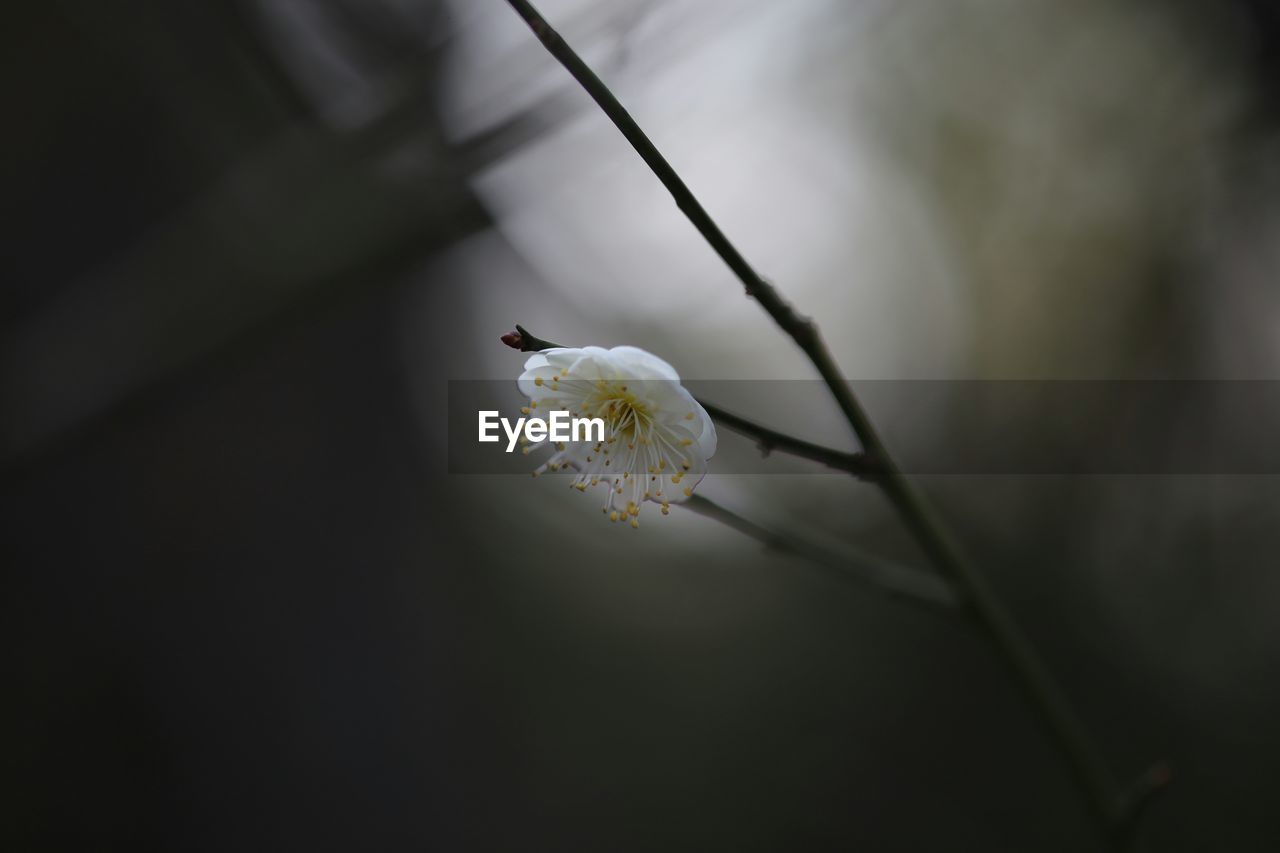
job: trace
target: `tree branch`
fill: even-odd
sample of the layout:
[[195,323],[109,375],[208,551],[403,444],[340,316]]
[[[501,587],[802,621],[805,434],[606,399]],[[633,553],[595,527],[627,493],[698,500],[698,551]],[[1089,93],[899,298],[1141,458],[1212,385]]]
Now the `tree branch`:
[[876,480],[928,558],[961,592],[969,611],[1009,670],[1047,732],[1060,749],[1092,811],[1110,836],[1124,817],[1124,799],[1087,731],[1072,711],[1055,680],[981,574],[969,565],[932,511],[891,458],[870,419],[844,379],[812,320],[798,314],[750,265],[719,228],[686,185],[611,92],[527,0],[508,0],[549,52],[583,86],[672,195],[677,206],[740,280],[748,293],[809,357],[880,475]]
[[802,559],[845,578],[869,584],[896,596],[935,606],[954,607],[960,603],[955,591],[947,582],[934,575],[866,554],[845,555],[806,540],[769,530],[697,493],[678,506],[723,524],[761,542],[769,549]]
[[[702,399],[697,399],[710,416],[723,426],[752,438],[765,456],[775,450],[808,459],[864,479],[874,478],[877,473],[873,464],[864,454],[846,452],[823,446],[780,432],[728,411]],[[539,338],[517,323],[516,332],[509,332],[501,336],[503,343],[522,352],[537,351],[561,347],[562,345]]]

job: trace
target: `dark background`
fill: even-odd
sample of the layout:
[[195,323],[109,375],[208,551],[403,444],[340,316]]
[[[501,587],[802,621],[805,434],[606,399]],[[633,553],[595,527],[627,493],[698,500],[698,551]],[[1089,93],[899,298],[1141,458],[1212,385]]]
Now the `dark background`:
[[[0,417],[4,795],[0,802],[0,847],[11,850],[646,849],[1088,850],[1100,843],[1060,760],[978,635],[961,620],[810,569],[702,518],[676,512],[635,532],[602,526],[594,506],[528,479],[448,476],[443,447],[447,380],[515,378],[522,360],[495,340],[517,320],[552,338],[644,345],[704,379],[810,378],[803,363],[687,231],[676,210],[610,184],[616,173],[649,187],[634,158],[499,2],[147,2],[11,4],[5,11]],[[799,4],[549,3],[546,13],[621,90],[713,209],[805,311],[816,313],[851,378],[1276,379],[1280,203],[1275,166],[1280,19],[1269,3],[847,2]],[[1280,588],[1274,476],[928,477],[921,483],[1044,656],[1120,779],[1167,758],[1176,776],[1143,819],[1151,850],[1248,851],[1280,848]],[[710,478],[702,491],[770,523],[920,566],[924,563],[869,486],[795,474]],[[821,228],[801,216],[844,157],[812,158],[804,128],[844,127],[859,120],[848,151],[889,187],[909,182],[935,248],[921,247],[890,192],[850,191],[900,238],[901,254],[864,264],[839,204],[822,207]],[[767,399],[723,401],[820,440],[849,443],[831,408],[771,411]],[[714,109],[767,117],[781,179],[733,159],[753,144]],[[903,422],[900,440],[947,446],[947,412]],[[814,184],[774,205],[764,185],[804,172]],[[922,255],[944,259],[934,280],[895,279]],[[813,53],[821,67],[775,84],[787,60]],[[1194,419],[1195,396],[1166,414],[1171,430]],[[487,33],[496,33],[501,72],[485,77]],[[699,150],[697,119],[729,134]],[[599,196],[571,181],[600,167]],[[702,69],[677,78],[675,108],[665,66]],[[608,265],[630,244],[640,260]]]

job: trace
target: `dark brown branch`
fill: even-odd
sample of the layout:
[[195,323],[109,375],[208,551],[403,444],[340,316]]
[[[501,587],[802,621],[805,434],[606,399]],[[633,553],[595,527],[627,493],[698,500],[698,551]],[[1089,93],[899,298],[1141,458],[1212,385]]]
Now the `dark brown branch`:
[[876,481],[928,558],[960,591],[969,605],[968,610],[1020,687],[1046,731],[1060,749],[1091,808],[1110,836],[1123,818],[1123,797],[1083,724],[1076,717],[1051,674],[982,575],[970,566],[927,504],[891,458],[870,419],[849,387],[811,319],[799,315],[750,265],[717,226],[686,185],[611,92],[527,0],[508,0],[549,52],[583,86],[672,195],[677,206],[741,281],[747,292],[802,349],[814,365],[880,475]]
[[955,592],[947,582],[934,575],[866,554],[842,554],[807,540],[769,530],[699,494],[695,494],[678,506],[715,520],[764,544],[768,549],[799,558],[845,578],[851,578],[879,588],[893,595],[936,606],[955,607],[959,603]]
[[863,453],[839,451],[782,433],[730,412],[699,398],[701,405],[716,422],[734,431],[752,438],[764,455],[777,451],[814,461],[835,469],[844,471],[862,479],[873,479],[876,475],[875,467]]
[[[752,438],[765,456],[776,451],[807,459],[864,479],[873,478],[876,474],[874,467],[864,454],[845,452],[813,443],[775,430],[733,413],[699,398],[698,401],[716,422],[734,431]],[[539,351],[563,346],[535,336],[522,326],[517,325],[515,331],[500,336],[503,343],[522,352]]]

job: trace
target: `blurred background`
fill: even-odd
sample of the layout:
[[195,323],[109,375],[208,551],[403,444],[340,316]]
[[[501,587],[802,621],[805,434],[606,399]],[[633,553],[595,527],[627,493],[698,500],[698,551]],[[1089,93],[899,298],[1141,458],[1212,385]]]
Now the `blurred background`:
[[[655,850],[1097,850],[1097,834],[1060,760],[977,632],[952,613],[920,607],[775,553],[710,519],[677,510],[634,531],[602,523],[593,500],[526,475],[450,476],[445,461],[448,380],[515,378],[524,360],[496,340],[516,322],[564,343],[644,346],[698,379],[810,379],[812,370],[703,243],[625,142],[501,0],[267,0],[13,3],[3,29],[5,128],[0,356],[0,630],[5,654],[3,848],[11,850]],[[1266,0],[801,0],[543,0],[542,11],[607,81],[751,261],[821,327],[853,379],[1280,379],[1280,11]],[[1168,758],[1176,778],[1143,819],[1152,850],[1280,850],[1279,482],[1272,476],[928,476],[920,484],[1036,644],[1120,780]],[[872,486],[791,466],[786,473],[709,477],[700,491],[761,524],[924,569],[924,563]],[[812,439],[853,449],[835,407],[750,399],[717,401]],[[947,409],[916,418],[873,405],[888,439],[945,446],[955,426]]]

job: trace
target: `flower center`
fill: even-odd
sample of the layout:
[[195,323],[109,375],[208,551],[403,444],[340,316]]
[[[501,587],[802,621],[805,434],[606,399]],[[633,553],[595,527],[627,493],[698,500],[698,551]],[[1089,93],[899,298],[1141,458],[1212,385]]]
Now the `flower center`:
[[589,406],[589,410],[595,415],[604,419],[609,432],[633,442],[637,436],[648,434],[652,426],[653,417],[647,405],[628,389],[627,385],[609,385],[602,382]]

